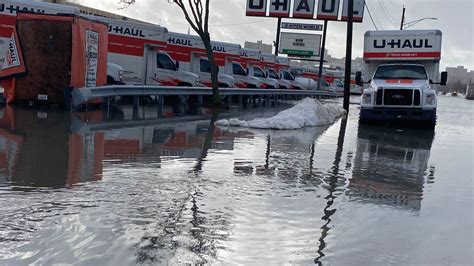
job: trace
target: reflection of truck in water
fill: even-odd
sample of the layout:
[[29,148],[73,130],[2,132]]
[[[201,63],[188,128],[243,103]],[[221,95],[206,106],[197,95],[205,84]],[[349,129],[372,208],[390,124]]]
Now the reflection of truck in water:
[[[365,77],[371,77],[370,86],[364,90],[361,100],[361,106],[360,117],[361,121],[387,121],[391,120],[408,121],[412,120],[426,123],[433,127],[436,123],[437,95],[435,84],[446,85],[447,73],[443,72],[438,82],[439,64],[441,57],[441,47],[442,33],[438,30],[417,30],[405,31],[369,31],[365,33],[364,45]],[[357,72],[356,83],[362,87],[361,72]]]
[[378,126],[360,124],[358,132],[357,149],[354,161],[352,176],[349,186],[348,195],[368,203],[394,206],[418,211],[421,207],[422,195],[426,177],[434,174],[434,168],[430,168],[431,174],[427,174],[428,164],[434,134],[432,130],[405,129],[401,131],[394,128],[389,128]]

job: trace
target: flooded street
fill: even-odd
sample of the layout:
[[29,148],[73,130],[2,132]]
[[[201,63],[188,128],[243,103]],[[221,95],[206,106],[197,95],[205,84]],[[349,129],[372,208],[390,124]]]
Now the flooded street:
[[[474,103],[458,97],[439,96],[438,123],[435,131],[377,126],[359,125],[357,104],[351,105],[350,116],[330,125],[293,130],[261,130],[238,127],[216,127],[207,119],[198,121],[181,117],[158,123],[106,122],[101,111],[70,115],[60,112],[2,108],[0,125],[0,263],[9,265],[71,263],[83,265],[176,264],[190,263],[275,265],[280,264],[372,265],[400,264],[453,265],[469,265],[473,263],[474,222],[473,147]],[[356,96],[351,101],[360,101]]]

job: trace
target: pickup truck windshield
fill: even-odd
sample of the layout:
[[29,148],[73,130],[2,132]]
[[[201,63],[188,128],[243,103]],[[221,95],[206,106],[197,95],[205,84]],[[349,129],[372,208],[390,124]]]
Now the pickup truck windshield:
[[426,70],[423,66],[411,65],[387,65],[385,66],[380,66],[377,70],[374,76],[374,79],[421,79],[426,80],[427,78]]

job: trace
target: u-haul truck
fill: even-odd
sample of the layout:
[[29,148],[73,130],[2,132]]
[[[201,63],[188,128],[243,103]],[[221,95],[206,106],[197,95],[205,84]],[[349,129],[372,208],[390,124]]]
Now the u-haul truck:
[[118,64],[124,68],[123,80],[125,84],[140,85],[173,86],[187,86],[196,87],[199,83],[199,76],[193,73],[179,69],[179,62],[172,59],[168,52],[166,51],[167,45],[166,39],[167,29],[156,25],[145,23],[124,21],[94,16],[87,16],[87,17],[107,23],[109,27],[109,36],[108,59],[109,63]]
[[274,89],[278,87],[278,81],[272,78],[269,78],[265,72],[262,68],[264,64],[263,63],[261,57],[261,52],[258,50],[246,48],[242,48],[240,52],[240,62],[243,66],[247,68],[249,76],[253,77],[258,78],[261,82],[260,88]]
[[78,8],[68,6],[46,3],[33,1],[17,0],[10,0],[8,1],[1,1],[0,4],[0,69],[2,69],[5,61],[6,52],[10,39],[12,36],[16,21],[16,16],[18,12],[27,12],[45,14],[79,14],[80,12]]
[[[437,97],[437,90],[436,85],[445,85],[447,80],[447,73],[443,72],[439,79],[439,65],[441,57],[442,32],[438,30],[408,30],[394,31],[369,31],[365,33],[364,44],[365,77],[370,77],[369,86],[362,94],[360,116],[360,121],[387,121],[391,120],[408,121],[416,121],[434,127],[436,123]],[[362,86],[361,74],[359,71],[356,76],[356,83]]]
[[226,51],[234,51],[239,53],[233,53],[230,55],[226,55],[222,58],[224,65],[224,74],[231,75],[234,79],[234,83],[235,87],[242,88],[260,88],[262,83],[260,79],[249,75],[248,69],[243,66],[241,56],[241,46],[237,44],[228,43],[222,42],[214,42],[219,45],[214,49],[214,53],[219,52],[219,50]]
[[289,61],[288,57],[276,56],[275,60],[276,64],[275,66],[277,71],[278,71],[280,79],[279,80],[279,87],[283,89],[294,89],[294,80],[295,80],[294,76],[290,73],[289,68]]
[[[193,35],[170,32],[166,33],[167,46],[166,50],[172,58],[180,62],[180,68],[193,73],[198,74],[201,84],[208,87],[212,86],[209,61],[207,55],[203,42],[199,36]],[[214,53],[215,61],[219,68],[224,67],[225,65],[225,59],[227,56],[238,55],[240,47],[236,47],[231,50],[222,48],[218,42],[211,42]],[[218,77],[219,87],[234,87],[234,81],[233,77],[219,72]]]
[[260,54],[261,58],[261,62],[266,75],[268,79],[272,79],[275,80],[276,84],[276,88],[280,88],[284,89],[286,87],[280,87],[280,83],[281,84],[276,61],[276,56],[272,54],[266,53],[262,53]]
[[[16,21],[16,16],[18,12],[25,12],[45,14],[55,15],[56,14],[71,14],[80,15],[80,10],[76,7],[35,1],[21,0],[0,1],[0,69],[2,69],[5,61],[6,49],[8,48],[8,44],[12,36]],[[107,79],[108,83],[122,83],[123,73],[123,69],[121,66],[110,63],[107,66]]]

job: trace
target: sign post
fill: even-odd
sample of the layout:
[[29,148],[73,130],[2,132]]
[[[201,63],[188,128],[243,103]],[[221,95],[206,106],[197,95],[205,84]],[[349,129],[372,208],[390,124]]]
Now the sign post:
[[323,68],[325,52],[325,47],[327,30],[328,22],[326,19],[324,22],[323,36],[321,49],[320,62],[318,76],[317,86],[317,90],[320,90],[323,72]]
[[275,45],[275,56],[278,56],[279,52],[280,33],[281,31],[281,17],[279,17],[277,21],[277,29]]
[[348,115],[349,112],[349,105],[350,91],[351,69],[352,46],[353,26],[353,6],[354,0],[348,0],[348,9],[347,32],[346,49],[345,68],[344,91],[344,96],[343,107],[346,111]]

